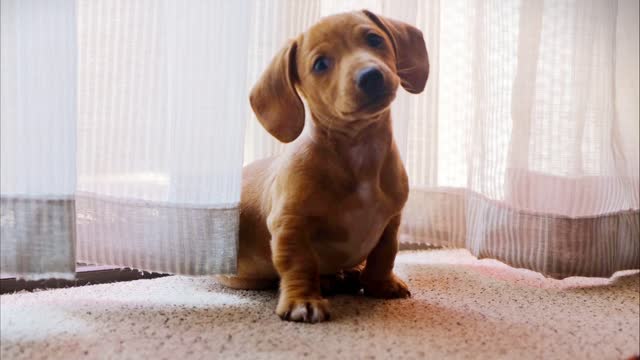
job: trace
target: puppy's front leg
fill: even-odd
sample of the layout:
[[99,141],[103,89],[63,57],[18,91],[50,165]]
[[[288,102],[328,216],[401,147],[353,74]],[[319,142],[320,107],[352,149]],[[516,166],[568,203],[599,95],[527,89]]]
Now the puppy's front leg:
[[308,228],[305,224],[304,219],[297,217],[289,216],[279,218],[271,223],[270,229],[272,236],[272,249],[273,263],[280,277],[280,295],[276,311],[277,315],[284,320],[316,323],[329,319],[328,301],[321,296],[317,259],[309,243]]
[[392,219],[386,227],[378,243],[367,257],[365,268],[361,276],[361,280],[365,295],[378,298],[403,298],[410,297],[410,293],[406,284],[393,273],[393,268],[395,259],[398,249],[397,232],[400,224],[400,214]]

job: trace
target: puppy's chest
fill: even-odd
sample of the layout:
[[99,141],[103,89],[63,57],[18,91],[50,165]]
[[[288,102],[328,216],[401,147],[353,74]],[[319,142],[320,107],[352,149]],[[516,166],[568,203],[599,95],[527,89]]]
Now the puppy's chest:
[[371,243],[376,241],[370,239],[379,237],[394,209],[393,203],[387,194],[375,184],[370,181],[366,181],[359,184],[356,192],[347,199],[343,205],[345,210],[341,212],[340,224],[346,229],[348,237],[347,243],[354,248],[363,247],[368,248]]
[[337,203],[331,214],[327,214],[329,220],[320,233],[325,238],[318,238],[315,242],[320,249],[319,254],[321,258],[321,268],[326,272],[332,272],[339,268],[352,267],[363,261],[375,246],[379,240],[390,218],[400,210],[400,206],[374,181],[361,181],[357,186],[354,192]]

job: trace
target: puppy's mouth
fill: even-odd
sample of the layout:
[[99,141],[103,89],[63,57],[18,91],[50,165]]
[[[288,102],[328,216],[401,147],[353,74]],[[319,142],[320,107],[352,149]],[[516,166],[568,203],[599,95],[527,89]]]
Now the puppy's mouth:
[[373,114],[387,108],[391,103],[395,97],[395,93],[390,91],[385,91],[371,96],[367,96],[357,109],[349,113],[351,114],[362,113],[368,113]]

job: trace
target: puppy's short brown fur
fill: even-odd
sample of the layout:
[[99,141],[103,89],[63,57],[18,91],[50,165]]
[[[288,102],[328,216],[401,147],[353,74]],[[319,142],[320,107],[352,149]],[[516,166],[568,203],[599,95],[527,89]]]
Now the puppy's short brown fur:
[[[327,17],[286,45],[275,57],[251,92],[250,103],[259,120],[267,131],[282,142],[292,142],[283,155],[254,162],[243,169],[238,276],[219,278],[225,285],[236,288],[252,289],[268,287],[280,280],[280,294],[276,312],[284,320],[318,322],[329,318],[328,301],[322,297],[320,277],[347,271],[356,290],[362,287],[365,295],[384,298],[402,298],[410,295],[407,285],[392,273],[397,248],[397,234],[401,212],[408,195],[408,179],[392,136],[390,105],[400,84],[412,94],[424,90],[429,69],[427,52],[422,33],[415,27],[376,15],[366,10]],[[305,119],[305,110],[299,95],[305,97],[312,119],[302,135]]]

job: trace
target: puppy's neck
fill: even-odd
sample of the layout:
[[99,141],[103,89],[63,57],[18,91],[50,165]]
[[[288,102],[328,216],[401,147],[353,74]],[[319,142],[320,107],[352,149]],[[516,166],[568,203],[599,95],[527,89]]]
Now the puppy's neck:
[[312,111],[308,134],[317,142],[330,143],[338,145],[342,143],[351,144],[362,141],[366,141],[367,137],[373,136],[385,138],[391,138],[392,134],[390,109],[387,109],[371,117],[359,119],[346,120],[337,118],[319,115]]
[[[352,120],[347,123],[342,119],[320,120],[312,113],[312,120],[307,133],[310,140],[317,146],[323,148],[329,152],[338,154],[345,164],[356,176],[363,177],[378,176],[383,163],[391,147],[393,139],[390,111],[388,108],[374,118],[359,120]],[[324,124],[332,124],[331,128]]]

